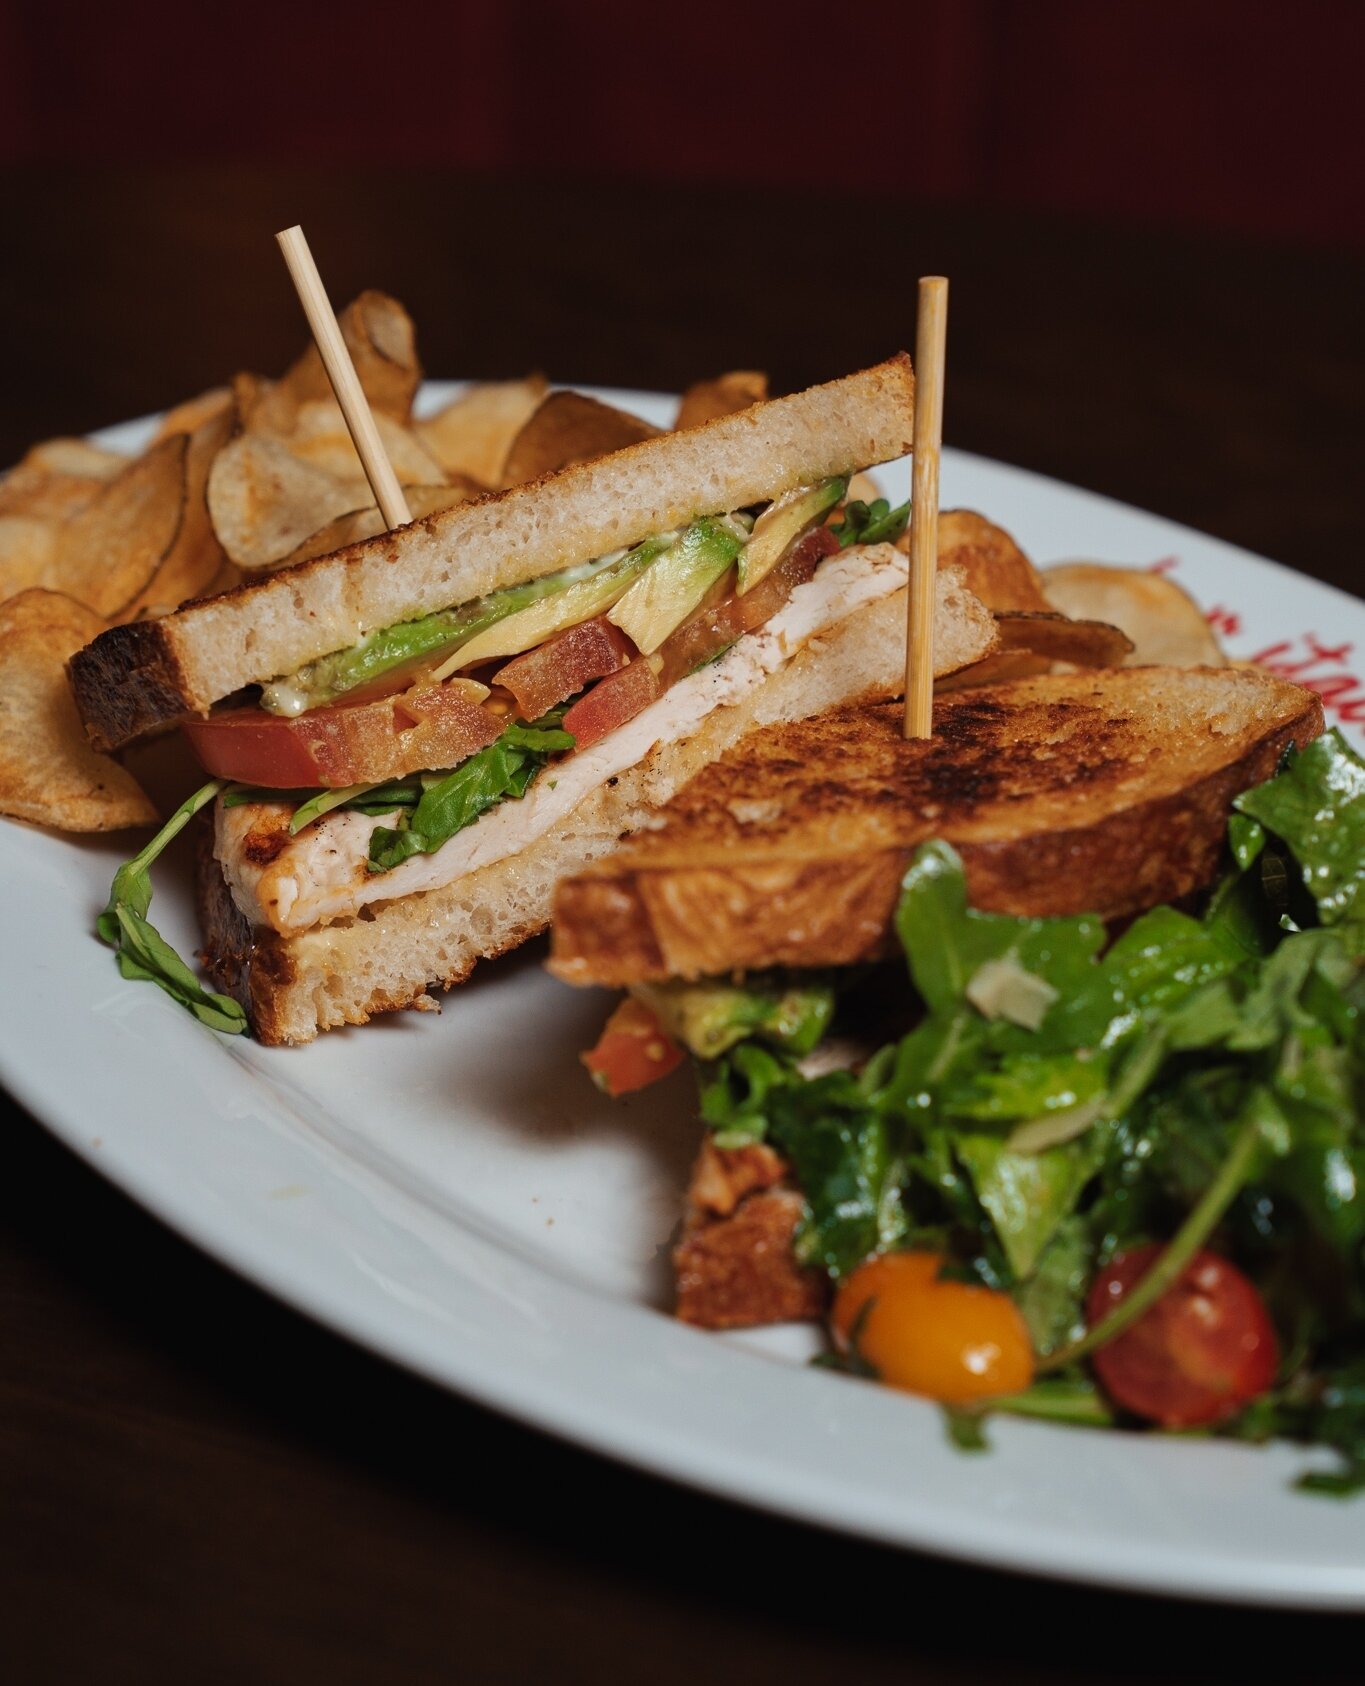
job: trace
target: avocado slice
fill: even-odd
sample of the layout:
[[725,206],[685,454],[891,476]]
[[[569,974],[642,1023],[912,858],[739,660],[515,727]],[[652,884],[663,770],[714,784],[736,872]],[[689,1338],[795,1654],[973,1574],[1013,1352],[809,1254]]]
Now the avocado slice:
[[799,1057],[812,1052],[834,1017],[835,990],[823,981],[795,984],[753,982],[746,986],[704,981],[688,983],[678,981],[664,984],[639,984],[632,990],[654,1013],[665,1030],[700,1059],[714,1060],[744,1039],[752,1036]]
[[741,524],[732,517],[715,517],[694,521],[664,555],[618,601],[607,617],[634,641],[643,655],[653,653],[699,604],[713,584],[723,576],[742,553],[747,536]]
[[778,564],[789,548],[805,531],[818,523],[844,496],[848,482],[846,477],[835,477],[813,486],[800,487],[776,499],[758,519],[738,567],[737,592],[742,596],[752,589]]
[[[623,556],[621,552],[493,593],[464,605],[372,632],[353,646],[321,658],[263,687],[260,706],[275,714],[295,716],[350,693],[397,669],[441,652],[454,653],[486,631],[550,599],[561,600],[578,586],[593,586],[606,577],[611,583],[604,600],[609,604],[671,540],[668,536],[646,541]],[[600,612],[600,608],[579,609],[590,592],[576,596],[565,627]]]
[[438,679],[474,663],[521,654],[561,632],[603,613],[671,548],[671,534],[650,539],[559,591],[499,620],[461,645],[432,677]]

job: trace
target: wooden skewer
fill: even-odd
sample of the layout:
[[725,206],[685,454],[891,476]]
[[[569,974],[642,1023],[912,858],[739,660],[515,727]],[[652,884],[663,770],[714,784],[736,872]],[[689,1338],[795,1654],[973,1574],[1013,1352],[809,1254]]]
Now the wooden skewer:
[[910,572],[908,593],[904,733],[906,739],[932,736],[933,633],[939,502],[939,471],[942,425],[948,285],[946,277],[926,277],[919,280],[915,365],[915,401],[910,532]]
[[403,492],[379,436],[372,413],[301,227],[294,225],[276,236],[357,452],[386,525],[391,529],[413,520]]

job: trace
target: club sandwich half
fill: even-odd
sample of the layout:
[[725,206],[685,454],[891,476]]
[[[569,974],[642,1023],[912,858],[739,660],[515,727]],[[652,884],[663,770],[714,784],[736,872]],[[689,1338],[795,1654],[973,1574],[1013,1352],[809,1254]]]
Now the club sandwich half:
[[[999,914],[1029,921],[1091,914],[1095,938],[1164,903],[1183,903],[1218,875],[1233,799],[1274,774],[1288,746],[1304,747],[1324,729],[1321,703],[1311,692],[1253,668],[1140,667],[1036,677],[939,696],[930,740],[904,740],[899,705],[858,706],[761,730],[694,780],[642,835],[558,889],[549,969],[567,982],[630,990],[586,1063],[609,1093],[641,1087],[691,1053],[709,1080],[703,1111],[710,1125],[695,1169],[675,1259],[678,1315],[704,1327],[730,1327],[818,1316],[827,1301],[828,1281],[792,1248],[807,1208],[781,1130],[764,1132],[764,1084],[780,1064],[793,1080],[864,1062],[878,1044],[902,1035],[926,1006],[908,990],[904,959],[950,969],[957,924]],[[959,979],[971,1023],[1002,1019],[1036,1030],[1056,995],[1011,948]],[[718,1105],[727,1060],[750,1086],[737,1112]],[[906,918],[907,868],[919,874],[930,917]],[[1180,948],[1151,956],[1154,976],[1193,962]],[[1076,1098],[1063,1091],[1021,1105],[1065,1109]]]
[[[179,721],[208,772],[223,781],[199,885],[205,963],[217,984],[242,1003],[262,1041],[296,1043],[391,1008],[434,1006],[429,989],[463,981],[479,959],[501,954],[547,926],[556,882],[600,859],[751,729],[897,693],[904,677],[906,560],[877,528],[842,513],[851,474],[910,449],[914,377],[904,354],[873,369],[568,468],[152,620],[110,629],[72,658],[69,677],[91,742],[107,750]],[[955,569],[937,578],[935,672],[959,670],[995,647],[995,623]]]

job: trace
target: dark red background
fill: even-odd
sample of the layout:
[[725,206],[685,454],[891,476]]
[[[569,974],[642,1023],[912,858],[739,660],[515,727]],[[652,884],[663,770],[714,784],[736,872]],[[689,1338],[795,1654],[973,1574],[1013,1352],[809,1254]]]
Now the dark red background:
[[[163,162],[208,159],[450,167],[462,172],[552,173],[813,187],[812,217],[837,221],[840,186],[904,197],[1053,210],[1358,245],[1365,241],[1365,157],[1360,108],[1365,12],[1360,0],[924,0],[774,5],[700,0],[657,8],[639,0],[391,4],[343,0],[317,7],[262,0],[210,8],[182,0],[130,0],[122,6],[0,0],[0,161]],[[875,229],[849,232],[854,249],[875,250]],[[677,230],[680,239],[705,240],[705,226]]]

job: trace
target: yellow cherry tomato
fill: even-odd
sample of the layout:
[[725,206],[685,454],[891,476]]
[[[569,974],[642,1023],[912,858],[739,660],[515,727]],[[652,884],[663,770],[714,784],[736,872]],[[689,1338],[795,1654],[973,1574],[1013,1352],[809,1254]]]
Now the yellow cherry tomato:
[[832,1313],[833,1332],[840,1347],[856,1346],[857,1353],[876,1369],[883,1382],[948,1404],[1024,1390],[1032,1381],[1033,1357],[1028,1332],[1018,1308],[1006,1294],[977,1285],[936,1279],[943,1262],[939,1255],[923,1252],[899,1252],[874,1257],[853,1271],[839,1286]]

